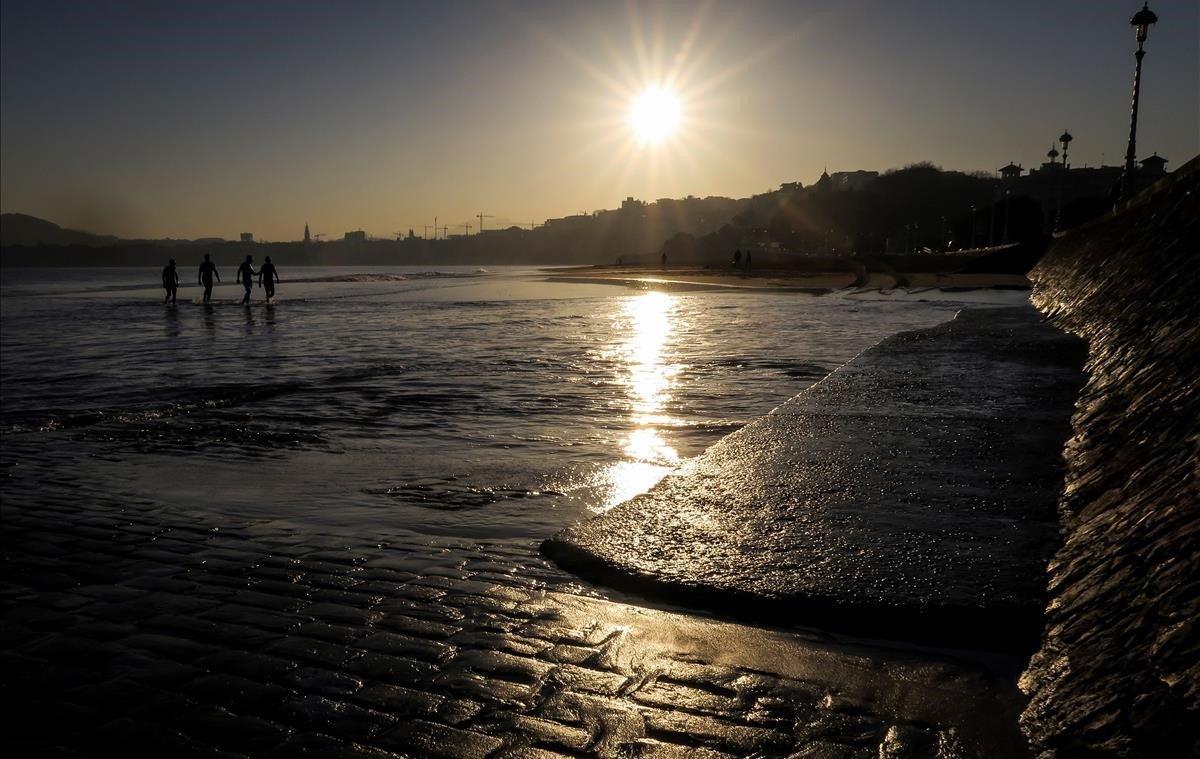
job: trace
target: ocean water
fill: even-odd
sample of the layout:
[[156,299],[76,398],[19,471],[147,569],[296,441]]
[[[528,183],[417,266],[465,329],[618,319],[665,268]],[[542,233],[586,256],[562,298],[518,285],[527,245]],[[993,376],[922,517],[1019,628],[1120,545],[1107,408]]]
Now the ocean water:
[[285,268],[275,303],[240,306],[241,287],[218,286],[212,306],[200,305],[198,287],[184,286],[177,306],[164,306],[156,269],[5,269],[0,282],[0,393],[4,467],[31,457],[49,459],[113,493],[221,515],[361,530],[383,525],[420,534],[499,538],[543,537],[648,489],[678,463],[787,399],[887,335],[951,319],[965,297],[880,298],[737,291],[657,292],[607,285],[546,282],[544,273],[529,269],[449,267],[439,269]]

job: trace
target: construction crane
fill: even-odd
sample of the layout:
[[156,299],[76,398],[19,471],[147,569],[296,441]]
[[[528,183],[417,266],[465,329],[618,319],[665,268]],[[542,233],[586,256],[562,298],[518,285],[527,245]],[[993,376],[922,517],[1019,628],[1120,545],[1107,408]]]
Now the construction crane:
[[464,230],[464,236],[469,236],[470,231],[473,225],[469,223],[462,223],[458,226],[461,226]]
[[492,215],[488,215],[481,212],[475,217],[479,219],[478,233],[480,234],[484,231],[483,220],[486,218],[496,218]]
[[448,228],[450,228],[446,225],[443,225],[441,229],[442,229],[442,239],[447,239],[448,235]]
[[428,233],[430,226],[431,225],[425,224],[421,226],[423,226],[423,239],[427,239],[428,237]]
[[397,231],[393,233],[396,237],[397,240],[402,240],[405,234],[401,231]]
[[320,233],[316,234],[312,234],[311,237],[314,240],[319,242],[323,238],[328,235],[325,233]]

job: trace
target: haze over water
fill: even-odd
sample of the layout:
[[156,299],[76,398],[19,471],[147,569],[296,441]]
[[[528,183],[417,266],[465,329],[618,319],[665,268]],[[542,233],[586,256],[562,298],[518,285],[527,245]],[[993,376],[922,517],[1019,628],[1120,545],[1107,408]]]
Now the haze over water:
[[500,538],[542,537],[646,490],[674,466],[794,394],[886,335],[950,319],[960,304],[753,292],[641,292],[605,285],[550,283],[531,270],[346,269],[285,270],[277,304],[240,308],[234,286],[218,287],[213,308],[198,305],[199,288],[185,288],[175,309],[162,306],[152,272],[133,270],[5,270],[3,282],[3,421],[6,467],[26,456],[54,457],[120,496],[160,499],[176,508],[360,529],[371,524],[429,534]]

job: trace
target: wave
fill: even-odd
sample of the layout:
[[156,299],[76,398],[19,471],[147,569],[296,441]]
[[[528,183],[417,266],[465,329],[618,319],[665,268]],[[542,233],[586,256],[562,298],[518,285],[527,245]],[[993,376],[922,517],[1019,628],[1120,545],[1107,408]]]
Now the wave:
[[402,364],[384,363],[335,371],[310,379],[276,382],[211,384],[185,390],[169,401],[132,404],[127,406],[89,409],[32,409],[21,411],[7,411],[3,414],[5,431],[12,433],[49,432],[86,428],[104,424],[131,425],[137,426],[206,411],[234,408],[258,403],[286,395],[327,389],[404,371]]
[[445,272],[435,271],[396,273],[376,272],[363,272],[303,278],[290,278],[282,279],[280,284],[295,283],[351,283],[396,282],[432,279],[456,279],[477,277],[488,273],[486,269],[478,269],[474,272]]
[[480,487],[456,482],[452,479],[429,478],[423,481],[409,482],[391,486],[364,488],[362,492],[369,495],[381,496],[400,501],[406,504],[420,506],[432,509],[451,511],[477,509],[508,500],[552,498],[564,495],[558,490],[529,490],[521,488],[497,487]]

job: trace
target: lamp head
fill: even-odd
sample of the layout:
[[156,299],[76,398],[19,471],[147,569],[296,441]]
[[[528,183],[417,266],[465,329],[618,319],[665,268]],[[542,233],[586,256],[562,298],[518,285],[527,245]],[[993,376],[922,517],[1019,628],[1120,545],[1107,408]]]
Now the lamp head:
[[1130,24],[1135,27],[1136,39],[1140,47],[1148,37],[1149,27],[1157,22],[1158,18],[1156,14],[1149,9],[1148,2],[1143,4],[1143,8],[1132,16],[1130,20]]

